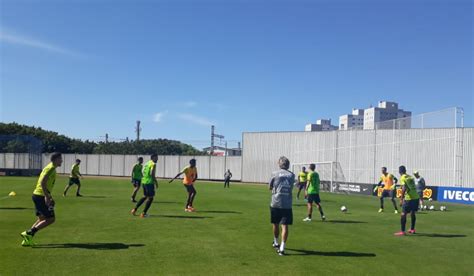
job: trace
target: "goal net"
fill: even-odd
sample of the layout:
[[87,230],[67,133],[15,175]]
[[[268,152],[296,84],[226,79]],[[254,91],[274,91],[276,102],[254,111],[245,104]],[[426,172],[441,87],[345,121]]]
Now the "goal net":
[[345,183],[345,179],[344,174],[340,165],[339,162],[329,161],[324,162],[319,162],[297,163],[292,163],[292,170],[295,174],[297,176],[299,172],[301,172],[304,166],[308,172],[310,164],[315,164],[315,171],[319,174],[321,185],[320,189],[323,191],[334,192],[338,191],[337,187],[341,184]]

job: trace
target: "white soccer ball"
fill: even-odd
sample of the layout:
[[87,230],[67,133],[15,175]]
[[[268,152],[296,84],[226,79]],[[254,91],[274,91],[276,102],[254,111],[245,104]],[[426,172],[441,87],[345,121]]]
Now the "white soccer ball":
[[447,207],[445,206],[441,206],[440,209],[440,211],[446,211],[447,209]]
[[347,212],[347,207],[345,206],[341,206],[340,210],[343,212]]
[[429,208],[430,211],[434,211],[435,210],[435,206],[433,205],[432,204]]

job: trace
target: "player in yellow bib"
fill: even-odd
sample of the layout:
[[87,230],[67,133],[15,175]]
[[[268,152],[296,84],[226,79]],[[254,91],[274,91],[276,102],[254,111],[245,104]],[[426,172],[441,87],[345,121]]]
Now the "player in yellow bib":
[[140,188],[143,175],[142,171],[143,167],[143,157],[139,157],[136,164],[133,166],[131,174],[131,182],[134,188],[132,194],[131,198],[132,202],[136,203],[137,202],[135,199],[137,193]]
[[395,210],[394,213],[397,214],[398,210],[397,205],[395,200],[396,196],[396,182],[397,184],[398,180],[396,177],[391,174],[387,172],[387,168],[386,167],[382,167],[382,174],[378,183],[374,190],[377,191],[379,186],[382,186],[383,190],[380,196],[380,206],[379,213],[383,212],[384,210],[384,198],[386,197],[390,197]]
[[143,169],[143,173],[141,181],[143,188],[144,195],[137,203],[135,207],[131,211],[131,215],[135,215],[139,207],[146,201],[145,207],[143,211],[139,217],[144,218],[148,217],[147,213],[154,199],[155,193],[155,188],[158,188],[158,183],[156,179],[156,165],[158,158],[158,154],[152,154],[150,157],[151,160],[146,163]]
[[23,239],[21,246],[33,246],[34,244],[32,240],[35,234],[40,230],[50,225],[55,222],[54,205],[54,201],[51,194],[56,180],[56,168],[61,166],[63,161],[62,158],[61,153],[53,153],[51,156],[51,161],[42,171],[39,177],[35,188],[33,192],[32,199],[35,206],[37,219],[30,229],[25,231],[20,234]]
[[193,206],[193,202],[197,192],[194,187],[194,184],[198,177],[196,165],[196,160],[192,158],[189,162],[189,166],[186,167],[172,179],[168,182],[170,183],[174,181],[176,179],[183,174],[184,174],[183,182],[184,186],[187,190],[188,196],[185,208],[186,213],[187,212],[193,212],[196,210]]
[[81,183],[79,178],[83,178],[79,170],[79,168],[81,161],[80,159],[76,159],[75,163],[72,166],[68,184],[65,188],[64,193],[63,191],[63,196],[67,196],[66,195],[70,187],[75,184],[77,187],[76,196],[78,197],[82,197],[81,193],[80,195]]
[[300,194],[302,190],[305,190],[306,186],[307,179],[308,173],[305,167],[302,167],[302,171],[300,173],[299,171],[297,185],[298,188],[297,199],[299,199]]
[[405,235],[407,215],[409,212],[411,215],[411,227],[409,231],[408,231],[411,235],[416,233],[415,229],[416,219],[416,213],[419,207],[419,196],[417,192],[414,178],[406,173],[406,166],[399,166],[399,172],[401,176],[400,183],[402,188],[401,203],[402,201],[401,224],[401,231],[394,234],[397,236],[403,236]]

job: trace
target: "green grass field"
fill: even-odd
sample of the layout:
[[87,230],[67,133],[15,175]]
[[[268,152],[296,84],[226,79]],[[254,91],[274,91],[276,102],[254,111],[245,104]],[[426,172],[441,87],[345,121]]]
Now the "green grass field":
[[[386,213],[378,214],[378,201],[375,197],[339,195],[323,193],[321,197],[328,221],[315,220],[310,223],[301,222],[306,213],[303,201],[294,202],[294,223],[291,227],[286,251],[289,256],[279,257],[271,247],[272,235],[269,220],[269,206],[270,194],[265,185],[234,184],[225,191],[221,183],[198,182],[196,186],[198,193],[195,201],[196,213],[184,213],[185,190],[179,182],[169,184],[162,180],[148,218],[143,219],[129,215],[133,206],[129,198],[132,189],[128,179],[87,178],[83,180],[83,198],[75,198],[75,187],[66,198],[60,196],[66,182],[64,176],[58,179],[53,193],[56,203],[56,223],[36,235],[37,248],[24,248],[20,246],[20,232],[30,227],[34,220],[34,207],[30,197],[37,178],[13,177],[0,177],[0,197],[6,196],[11,191],[17,191],[17,197],[5,197],[0,200],[0,275],[52,274],[57,275],[102,275],[211,274],[246,274],[250,275],[284,273],[290,274],[381,275],[474,275],[472,258],[474,251],[474,210],[471,206],[448,205],[448,212],[423,212],[418,215],[417,229],[420,234],[397,238],[392,234],[399,229],[399,216],[392,213],[388,203]],[[349,211],[345,214],[338,209],[345,204]]]

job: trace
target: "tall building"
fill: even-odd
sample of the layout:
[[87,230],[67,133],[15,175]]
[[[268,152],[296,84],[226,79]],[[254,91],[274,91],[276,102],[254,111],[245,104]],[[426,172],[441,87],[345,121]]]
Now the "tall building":
[[[398,103],[385,101],[381,101],[378,103],[378,107],[372,107],[364,110],[363,129],[389,129],[393,128],[402,129],[411,127],[411,112],[402,110],[398,108]],[[398,118],[400,120],[393,121]]]
[[339,130],[346,130],[355,128],[357,129],[358,128],[362,129],[364,125],[364,109],[352,109],[352,114],[348,114],[340,116],[339,119]]
[[315,124],[307,124],[305,127],[305,131],[326,131],[337,130],[338,128],[337,126],[331,125],[331,119],[318,119]]

